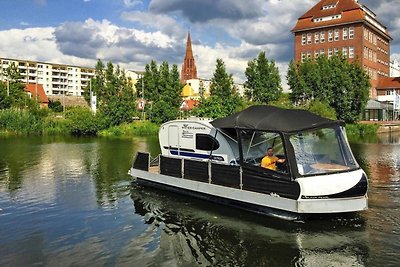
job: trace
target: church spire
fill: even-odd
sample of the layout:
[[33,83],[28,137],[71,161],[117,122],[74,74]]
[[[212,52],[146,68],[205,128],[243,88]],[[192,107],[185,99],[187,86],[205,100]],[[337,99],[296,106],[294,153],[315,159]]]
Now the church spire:
[[186,83],[187,80],[192,79],[197,79],[197,71],[193,54],[192,49],[191,41],[190,32],[188,32],[187,42],[185,58],[182,67],[181,75],[181,79],[182,83]]

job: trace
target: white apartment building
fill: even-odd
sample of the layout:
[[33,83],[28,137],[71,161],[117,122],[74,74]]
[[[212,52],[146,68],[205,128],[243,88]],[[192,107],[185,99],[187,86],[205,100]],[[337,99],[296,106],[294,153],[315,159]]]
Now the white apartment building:
[[400,77],[400,66],[399,62],[395,59],[390,61],[390,77]]
[[0,77],[2,81],[7,80],[5,71],[13,62],[18,68],[23,77],[22,81],[26,83],[35,83],[42,84],[46,95],[68,95],[79,96],[83,95],[84,88],[89,85],[89,80],[95,75],[95,69],[91,68],[60,64],[42,62],[27,60],[4,58],[0,58]]

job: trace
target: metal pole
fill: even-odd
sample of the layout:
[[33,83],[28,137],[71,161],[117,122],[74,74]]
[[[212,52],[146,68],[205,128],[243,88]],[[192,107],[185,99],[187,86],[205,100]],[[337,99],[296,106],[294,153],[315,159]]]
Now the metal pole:
[[9,96],[9,89],[10,91],[9,85],[9,81],[7,77],[7,96]]

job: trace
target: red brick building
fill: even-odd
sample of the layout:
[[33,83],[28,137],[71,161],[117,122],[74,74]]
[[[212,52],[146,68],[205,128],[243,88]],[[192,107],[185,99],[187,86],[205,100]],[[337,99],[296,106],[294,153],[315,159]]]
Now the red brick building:
[[354,0],[322,0],[300,17],[292,31],[295,36],[295,62],[307,59],[313,59],[323,55],[329,57],[340,52],[351,62],[358,59],[371,78],[371,83],[372,87],[370,93],[370,98],[376,98],[377,94],[376,89],[380,77],[388,77],[390,73],[390,42],[392,39],[389,34],[386,27],[378,21],[375,14],[365,6]]
[[187,43],[186,52],[181,72],[181,81],[184,85],[185,84],[187,80],[196,79],[197,79],[197,71],[193,54],[192,49],[190,34],[190,32],[188,32]]

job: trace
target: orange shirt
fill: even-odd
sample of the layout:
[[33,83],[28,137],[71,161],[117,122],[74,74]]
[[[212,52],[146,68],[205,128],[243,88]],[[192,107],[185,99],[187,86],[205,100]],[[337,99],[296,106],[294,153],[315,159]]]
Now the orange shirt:
[[267,155],[267,156],[264,157],[261,162],[261,167],[268,168],[266,169],[276,170],[276,162],[277,162],[279,158],[275,156],[271,156],[271,157]]

